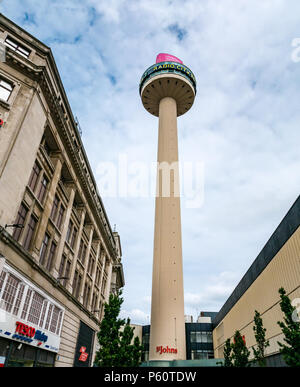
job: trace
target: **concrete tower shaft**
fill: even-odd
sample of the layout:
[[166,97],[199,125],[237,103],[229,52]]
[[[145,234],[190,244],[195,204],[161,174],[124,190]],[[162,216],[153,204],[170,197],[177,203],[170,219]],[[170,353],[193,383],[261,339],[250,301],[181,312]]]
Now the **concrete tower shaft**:
[[157,193],[155,207],[155,219],[152,288],[150,347],[149,360],[182,360],[186,359],[184,307],[181,225],[178,150],[177,117],[188,111],[193,104],[196,92],[196,85],[192,72],[185,66],[170,62],[163,62],[150,67],[143,75],[140,86],[140,92],[143,104],[146,110],[152,114],[159,117],[158,150],[157,159],[158,163],[157,178]]

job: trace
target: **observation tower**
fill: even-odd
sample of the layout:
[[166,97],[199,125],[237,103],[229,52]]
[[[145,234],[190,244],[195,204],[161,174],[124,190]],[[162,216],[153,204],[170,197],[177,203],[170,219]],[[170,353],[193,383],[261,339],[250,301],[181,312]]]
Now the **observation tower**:
[[151,318],[150,345],[149,360],[186,360],[184,308],[181,225],[178,146],[177,117],[184,114],[192,107],[196,93],[196,81],[193,72],[177,58],[167,54],[159,54],[156,59],[156,63],[147,69],[142,76],[139,89],[143,105],[148,112],[155,116],[159,117],[158,142],[158,155],[157,184],[155,208],[154,248],[153,259],[152,286]]

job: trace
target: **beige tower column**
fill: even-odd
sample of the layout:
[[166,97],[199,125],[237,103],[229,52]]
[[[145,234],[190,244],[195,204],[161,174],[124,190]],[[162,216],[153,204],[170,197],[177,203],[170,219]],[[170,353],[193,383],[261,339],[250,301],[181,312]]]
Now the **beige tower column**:
[[159,118],[158,150],[157,189],[155,212],[154,247],[153,262],[150,344],[149,360],[186,360],[185,322],[184,317],[184,299],[181,226],[178,149],[177,117],[186,113],[193,104],[196,92],[196,84],[194,75],[186,66],[177,62],[161,62],[152,66],[145,71],[140,81],[140,93],[143,105],[148,112]]
[[177,118],[177,108],[176,99],[169,97],[164,97],[159,104],[159,130],[158,149],[157,192],[155,214],[154,248],[153,267],[150,349],[149,360],[186,359],[186,354],[184,312],[183,279],[182,262],[181,223],[179,185]]

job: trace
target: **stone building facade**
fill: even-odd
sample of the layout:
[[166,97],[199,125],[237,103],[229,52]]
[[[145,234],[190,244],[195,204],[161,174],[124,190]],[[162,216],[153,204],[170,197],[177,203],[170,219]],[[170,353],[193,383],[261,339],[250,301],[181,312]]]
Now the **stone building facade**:
[[121,257],[122,253],[119,235],[111,229],[82,141],[78,125],[74,118],[50,48],[0,14],[0,41],[5,50],[5,61],[0,62],[0,260],[0,365],[88,366],[92,364],[97,344],[96,336],[103,313],[103,307],[111,292],[125,285]]

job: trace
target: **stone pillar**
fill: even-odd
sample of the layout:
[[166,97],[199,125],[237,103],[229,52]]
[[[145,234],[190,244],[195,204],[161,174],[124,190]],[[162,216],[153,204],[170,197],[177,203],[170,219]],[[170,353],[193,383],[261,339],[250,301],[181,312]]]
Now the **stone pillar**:
[[[179,180],[178,153],[177,118],[177,107],[175,99],[166,96],[159,102],[159,128],[158,151],[157,192],[155,212],[154,248],[153,267],[152,290],[151,321],[150,350],[149,360],[185,360],[186,356],[183,279],[182,258],[181,226]],[[157,352],[157,347],[162,347],[166,349],[163,353]]]

